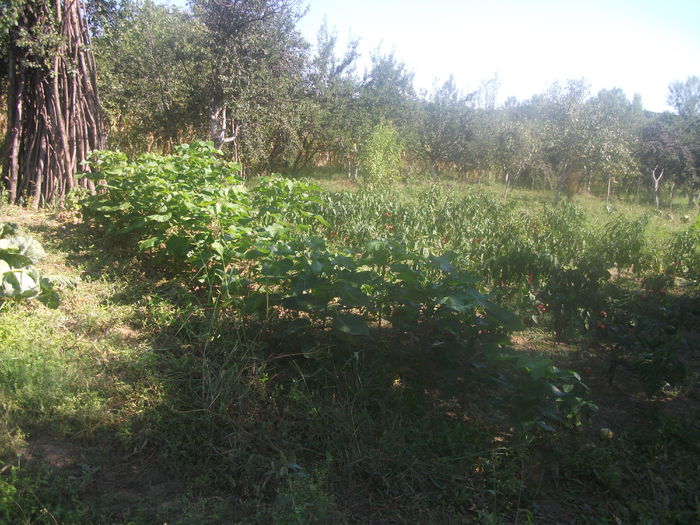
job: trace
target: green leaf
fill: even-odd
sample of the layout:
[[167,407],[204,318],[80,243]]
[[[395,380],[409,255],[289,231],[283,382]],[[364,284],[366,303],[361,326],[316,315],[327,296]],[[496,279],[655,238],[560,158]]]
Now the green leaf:
[[170,212],[163,214],[156,214],[148,216],[147,219],[160,223],[167,222],[172,218],[172,214],[173,213]]
[[38,300],[47,307],[53,309],[57,309],[60,305],[60,297],[57,291],[51,286],[44,286],[44,279],[42,279],[41,284],[41,293],[37,296],[37,300]]
[[142,250],[150,249],[151,248],[158,243],[162,242],[161,241],[160,237],[151,237],[139,243],[139,249]]
[[39,293],[38,278],[38,273],[36,270],[30,271],[22,269],[20,270],[12,270],[3,274],[2,289],[0,292],[0,296],[11,297],[23,297],[27,298],[35,296]]
[[310,265],[310,269],[314,274],[318,275],[323,272],[324,268],[324,266],[321,262],[317,260],[313,260]]
[[553,384],[549,383],[551,384],[548,384],[548,387],[551,393],[555,395],[557,397],[564,397],[566,394],[560,389]]
[[117,205],[105,205],[97,207],[96,210],[102,212],[124,211],[129,209],[133,206],[129,201],[125,201]]
[[15,223],[10,223],[0,222],[0,238],[16,236],[20,235],[22,231],[21,227]]
[[518,331],[524,329],[524,325],[518,316],[514,313],[494,305],[490,305],[488,309],[488,314],[490,318],[498,323],[498,325],[510,331]]
[[552,433],[556,432],[556,429],[545,422],[541,420],[537,420],[536,423],[539,427],[548,432]]
[[519,365],[530,373],[531,379],[538,380],[544,378],[548,373],[552,363],[548,358],[534,356],[532,357],[524,357],[520,359]]
[[175,259],[180,260],[184,260],[186,257],[188,252],[191,247],[189,240],[183,237],[177,236],[169,237],[165,244],[166,245],[166,249]]
[[0,258],[7,260],[13,267],[17,267],[35,264],[43,259],[47,255],[40,244],[29,236],[16,236],[0,240]]
[[464,313],[472,310],[474,305],[471,303],[465,304],[462,298],[457,296],[448,296],[441,298],[438,302],[438,304],[441,304],[448,308],[452,310],[460,313]]
[[219,241],[215,241],[210,244],[211,249],[221,257],[223,258],[225,252],[225,248],[223,244]]
[[265,227],[263,230],[269,234],[270,238],[274,239],[282,233],[286,231],[287,228],[283,225],[276,223]]
[[284,330],[284,335],[291,335],[299,333],[304,331],[309,328],[311,324],[309,320],[305,318],[298,318],[300,319],[295,319],[287,323]]
[[354,336],[369,336],[369,330],[365,318],[359,315],[351,314],[338,314],[334,320],[333,327],[336,330],[342,333]]
[[329,222],[321,216],[319,215],[314,215],[315,220],[324,226],[330,228],[331,226]]

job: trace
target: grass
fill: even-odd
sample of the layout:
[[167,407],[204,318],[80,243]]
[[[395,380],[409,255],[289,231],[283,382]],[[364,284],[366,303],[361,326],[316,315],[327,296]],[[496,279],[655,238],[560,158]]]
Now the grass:
[[[464,387],[461,398],[443,398],[431,388],[401,379],[413,367],[427,365],[409,360],[405,352],[379,337],[365,353],[329,350],[327,337],[317,336],[314,358],[298,358],[300,341],[257,324],[244,333],[227,321],[231,312],[222,310],[214,317],[208,299],[166,279],[150,261],[137,260],[119,246],[102,246],[67,212],[49,213],[2,207],[4,218],[25,224],[51,254],[41,265],[44,272],[82,278],[78,287],[63,291],[63,302],[57,311],[29,302],[0,310],[0,442],[5,463],[0,470],[0,520],[10,523],[283,523],[690,523],[700,520],[698,469],[700,462],[700,400],[697,392],[700,363],[689,354],[687,385],[648,400],[631,371],[621,368],[611,385],[606,374],[611,349],[597,340],[555,345],[550,333],[538,325],[517,336],[518,349],[548,354],[559,364],[593,369],[588,381],[600,410],[579,432],[536,433],[521,437],[479,403],[488,393]],[[638,302],[638,282],[619,280],[621,301]],[[514,189],[511,198],[526,207],[549,197]],[[602,211],[602,202],[585,196],[581,203],[590,215]],[[653,306],[667,312],[677,298],[670,294]],[[663,232],[682,225],[654,218]],[[612,428],[612,440],[600,440],[600,427]],[[329,186],[345,190],[349,185],[338,176]],[[698,330],[689,320],[684,330]]]

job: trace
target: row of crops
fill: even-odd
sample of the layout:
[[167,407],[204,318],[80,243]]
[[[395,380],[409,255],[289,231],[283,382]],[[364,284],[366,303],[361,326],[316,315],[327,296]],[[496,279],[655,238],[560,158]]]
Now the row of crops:
[[[346,360],[366,352],[399,353],[405,362],[429,362],[430,367],[403,367],[401,381],[435,389],[442,397],[458,397],[464,389],[481,389],[493,411],[523,430],[578,425],[585,414],[596,408],[585,399],[587,389],[577,372],[556,368],[548,358],[515,351],[508,346],[510,333],[536,322],[553,330],[560,339],[599,329],[601,312],[615,312],[607,288],[613,277],[610,272],[645,276],[657,292],[675,278],[697,279],[700,268],[698,228],[675,234],[670,240],[651,245],[644,236],[645,221],[612,214],[605,224],[590,224],[577,206],[567,205],[522,211],[472,191],[459,196],[436,186],[414,192],[409,198],[394,189],[328,194],[308,182],[266,177],[246,186],[236,164],[224,161],[209,143],[197,143],[179,147],[173,156],[145,155],[130,161],[122,153],[102,152],[94,156],[91,176],[103,190],[83,200],[82,215],[98,234],[142,255],[165,276],[182,282],[220,326],[236,327],[248,334],[274,334],[310,368],[327,359]],[[667,383],[666,376],[654,379],[659,386]]]

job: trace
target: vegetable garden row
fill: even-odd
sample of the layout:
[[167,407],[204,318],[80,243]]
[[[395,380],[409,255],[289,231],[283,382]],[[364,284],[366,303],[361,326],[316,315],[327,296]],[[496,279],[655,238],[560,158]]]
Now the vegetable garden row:
[[[558,369],[548,358],[512,350],[508,335],[534,322],[555,332],[557,339],[583,337],[605,339],[627,336],[635,325],[628,312],[617,311],[610,291],[611,271],[646,278],[645,286],[658,295],[678,276],[691,282],[700,275],[700,235],[697,224],[659,244],[645,239],[645,221],[614,214],[603,224],[590,224],[582,210],[571,204],[524,211],[497,202],[476,190],[460,196],[435,186],[413,192],[413,199],[402,198],[398,189],[327,194],[308,182],[265,177],[249,188],[238,174],[238,165],[221,160],[216,150],[206,142],[179,147],[173,156],[143,155],[130,162],[122,153],[104,152],[94,156],[92,178],[103,190],[83,200],[83,216],[105,236],[145,252],[157,266],[198,293],[220,323],[283,334],[306,358],[348,358],[358,351],[384,345],[431,362],[430,372],[405,371],[403,380],[429,384],[445,396],[452,396],[463,385],[480,385],[492,391],[491,401],[523,430],[579,424],[583,415],[596,407],[584,399],[587,388],[576,371]],[[631,358],[639,362],[665,362],[664,372],[646,373],[648,394],[683,380],[682,366],[676,362],[675,345],[662,341],[651,356],[644,352]]]

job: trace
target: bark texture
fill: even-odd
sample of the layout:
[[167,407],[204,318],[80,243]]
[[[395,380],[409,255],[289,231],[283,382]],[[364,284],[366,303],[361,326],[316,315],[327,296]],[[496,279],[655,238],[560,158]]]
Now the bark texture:
[[92,190],[87,179],[75,180],[75,176],[90,151],[104,148],[105,142],[103,118],[97,90],[96,68],[84,15],[83,0],[28,0],[24,4],[19,21],[10,31],[8,108],[6,147],[3,163],[3,177],[11,203],[26,203],[34,207],[61,200],[77,183]]

